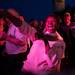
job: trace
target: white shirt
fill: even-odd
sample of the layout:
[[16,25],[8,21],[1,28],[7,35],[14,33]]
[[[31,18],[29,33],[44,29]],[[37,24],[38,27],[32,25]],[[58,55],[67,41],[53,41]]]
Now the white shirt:
[[24,61],[23,70],[26,70],[30,72],[30,71],[34,73],[39,72],[41,68],[42,69],[43,69],[43,65],[42,64],[40,68],[38,65],[43,62],[46,62],[49,68],[53,66],[52,65],[51,61],[47,55],[45,53],[45,45],[43,41],[41,40],[36,40],[38,41],[34,41],[29,53],[27,57],[27,59],[28,60]]
[[[13,43],[9,41],[6,41],[6,49],[5,49],[7,54],[16,54],[25,52],[27,49],[27,44],[24,45],[26,46],[20,46]],[[15,25],[11,24],[10,23],[9,29],[7,34],[15,38],[24,42],[24,40],[26,44],[27,43],[25,35],[21,33],[17,27]]]
[[[37,73],[43,70],[43,71],[50,70],[57,62],[54,64],[53,63],[55,58],[56,58],[56,54],[54,54],[54,56],[50,59],[49,55],[46,52],[45,44],[43,40],[37,40],[33,42],[33,44],[27,57],[27,60],[24,61],[24,64],[22,69],[23,71],[25,70],[30,72]],[[56,43],[57,44],[57,41],[48,41],[49,42],[49,45],[50,47],[53,48],[54,45]],[[63,51],[65,49],[65,46],[63,45],[64,48],[63,48]],[[59,44],[63,44],[60,41]],[[61,45],[60,46],[61,46]],[[62,49],[62,48],[61,48]],[[43,70],[44,69],[44,70]]]

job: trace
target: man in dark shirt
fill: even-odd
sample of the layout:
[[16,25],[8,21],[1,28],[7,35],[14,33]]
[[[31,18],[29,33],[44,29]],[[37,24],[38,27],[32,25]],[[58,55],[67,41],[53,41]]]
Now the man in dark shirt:
[[72,60],[74,56],[73,52],[74,53],[75,46],[74,48],[74,42],[75,40],[73,36],[74,35],[73,31],[73,27],[74,25],[71,21],[71,14],[68,12],[66,12],[64,16],[64,18],[63,22],[60,26],[59,28],[59,32],[63,38],[66,44],[65,55],[65,66],[67,66],[67,68],[72,67],[74,67],[74,61]]

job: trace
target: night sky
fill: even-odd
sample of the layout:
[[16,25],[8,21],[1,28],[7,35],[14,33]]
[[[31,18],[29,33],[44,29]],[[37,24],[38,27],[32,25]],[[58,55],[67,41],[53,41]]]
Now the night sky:
[[[0,8],[8,9],[9,8],[13,8],[17,9],[20,13],[21,15],[25,16],[27,20],[31,20],[29,19],[33,18],[38,20],[46,18],[45,17],[53,12],[53,6],[52,1],[54,0],[0,0]],[[66,0],[65,4],[67,5],[65,6],[70,5],[71,6],[75,6],[75,0]]]

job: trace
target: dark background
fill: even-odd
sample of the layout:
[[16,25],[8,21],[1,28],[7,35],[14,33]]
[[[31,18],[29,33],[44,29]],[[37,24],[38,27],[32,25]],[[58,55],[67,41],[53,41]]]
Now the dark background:
[[[47,15],[52,14],[53,10],[54,10],[53,5],[54,7],[53,0],[0,0],[0,8],[6,9],[10,8],[14,8],[18,10],[18,13],[19,11],[21,15],[25,16],[27,20],[30,20],[31,18],[38,19],[36,20],[44,19]],[[75,5],[75,0],[65,0],[65,4],[66,8],[67,6],[74,7]]]

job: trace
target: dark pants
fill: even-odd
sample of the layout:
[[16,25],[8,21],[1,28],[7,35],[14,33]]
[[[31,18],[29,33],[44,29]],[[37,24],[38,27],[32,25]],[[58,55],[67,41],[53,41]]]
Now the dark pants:
[[4,57],[4,58],[3,62],[4,60],[3,64],[4,62],[3,67],[3,71],[5,72],[6,70],[6,73],[11,73],[9,74],[21,71],[22,66],[23,64],[23,60],[27,59],[26,58],[26,54],[25,53],[21,53],[19,54],[14,54],[10,55],[6,54]]
[[5,47],[5,45],[1,45],[3,46],[0,46],[0,60],[2,57],[2,53]]

